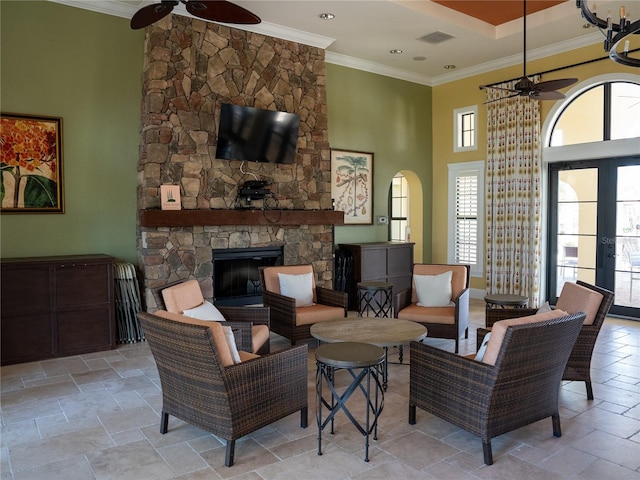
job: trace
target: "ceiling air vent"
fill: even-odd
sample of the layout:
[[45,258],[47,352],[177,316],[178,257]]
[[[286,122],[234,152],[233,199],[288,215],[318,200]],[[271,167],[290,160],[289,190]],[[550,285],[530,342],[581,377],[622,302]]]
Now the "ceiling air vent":
[[455,37],[449,34],[438,31],[434,32],[423,36],[418,39],[419,40],[431,44],[438,44],[443,42],[447,40],[455,38]]

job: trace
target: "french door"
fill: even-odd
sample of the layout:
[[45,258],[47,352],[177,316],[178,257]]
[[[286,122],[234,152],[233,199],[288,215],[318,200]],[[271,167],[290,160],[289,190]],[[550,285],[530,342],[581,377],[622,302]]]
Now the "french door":
[[601,286],[615,292],[615,301],[610,313],[632,317],[640,319],[640,156],[549,164],[549,225],[547,267],[547,297],[553,305],[565,282],[580,280]]

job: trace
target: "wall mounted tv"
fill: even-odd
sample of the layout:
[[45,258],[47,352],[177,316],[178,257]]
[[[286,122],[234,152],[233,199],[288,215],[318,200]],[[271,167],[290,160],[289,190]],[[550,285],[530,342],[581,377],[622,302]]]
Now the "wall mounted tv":
[[221,107],[216,154],[217,159],[240,160],[259,162],[284,163],[293,163],[295,159],[299,125],[300,120],[299,115],[290,113],[222,103]]

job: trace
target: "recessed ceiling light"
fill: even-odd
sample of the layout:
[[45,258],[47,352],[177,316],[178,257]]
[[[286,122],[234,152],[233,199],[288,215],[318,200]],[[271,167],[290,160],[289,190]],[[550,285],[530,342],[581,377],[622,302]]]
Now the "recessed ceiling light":
[[403,53],[403,50],[399,49],[394,49],[390,50],[390,53],[393,54],[399,54]]
[[443,67],[448,70],[452,70],[456,68],[456,65],[450,64],[448,64]]
[[335,18],[335,15],[332,13],[330,13],[326,12],[328,13],[323,13],[318,16],[323,20],[330,20]]
[[422,61],[426,60],[426,57],[424,56],[416,56],[412,58],[415,61]]

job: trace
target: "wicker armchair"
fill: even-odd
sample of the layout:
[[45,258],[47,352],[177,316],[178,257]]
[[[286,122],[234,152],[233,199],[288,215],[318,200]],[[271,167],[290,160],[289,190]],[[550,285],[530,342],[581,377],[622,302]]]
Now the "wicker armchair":
[[450,305],[430,307],[418,306],[418,300],[415,279],[412,277],[412,286],[395,294],[393,300],[394,318],[418,322],[428,328],[428,337],[451,339],[455,341],[455,353],[459,352],[459,337],[463,336],[468,339],[469,312],[470,265],[424,264],[414,264],[413,275],[439,275],[449,271],[453,272],[451,282],[451,294]]
[[297,275],[306,273],[313,272],[312,265],[289,265],[285,266],[277,266],[263,267],[259,269],[261,277],[263,305],[271,309],[271,330],[290,340],[292,346],[299,342],[313,338],[310,332],[311,325],[320,321],[343,317],[347,317],[348,297],[346,293],[317,286],[314,278],[312,283],[313,291],[313,306],[296,307],[296,299],[281,294],[278,277],[278,273]]
[[561,376],[584,319],[585,315],[582,313],[535,322],[509,326],[504,330],[504,339],[499,347],[494,366],[416,342],[411,343],[409,423],[416,424],[416,406],[480,437],[483,443],[484,463],[490,466],[493,462],[491,439],[497,436],[548,417],[552,418],[553,434],[558,438],[561,434],[558,400]]
[[161,383],[163,400],[160,429],[161,434],[167,433],[169,414],[226,440],[225,466],[230,467],[234,462],[235,440],[300,410],[300,422],[302,429],[308,425],[307,345],[301,345],[226,367],[221,362],[210,327],[179,322],[142,312],[138,315],[157,366]]
[[[232,327],[237,339],[238,349],[262,355],[270,352],[270,340],[269,336],[270,322],[270,312],[268,308],[262,307],[230,307],[216,306],[226,320],[226,325]],[[155,301],[158,308],[167,310],[172,313],[182,313],[184,309],[195,307],[204,301],[200,287],[197,280],[182,280],[168,284],[153,291]]]
[[[614,301],[614,293],[603,288],[578,280],[576,284],[602,294],[602,301],[598,307],[592,324],[583,326],[567,363],[562,380],[577,381],[584,381],[588,399],[594,400],[590,371],[591,360],[595,344],[602,325]],[[527,308],[518,308],[514,309],[487,309],[486,314],[486,326],[491,327],[496,321],[532,315],[536,313],[537,309]],[[489,329],[478,329],[477,333],[479,345]]]

